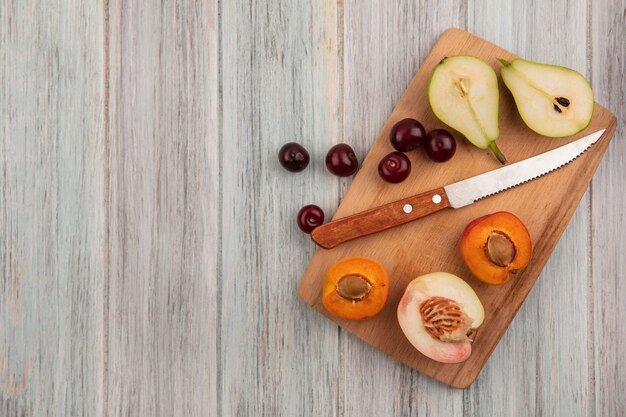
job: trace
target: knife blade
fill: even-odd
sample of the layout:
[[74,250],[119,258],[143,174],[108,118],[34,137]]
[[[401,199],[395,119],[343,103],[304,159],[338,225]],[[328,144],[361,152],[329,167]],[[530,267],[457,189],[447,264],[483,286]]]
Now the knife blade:
[[461,208],[482,199],[530,181],[557,170],[575,160],[601,138],[605,131],[603,129],[557,148],[521,161],[432,190],[324,224],[314,229],[311,235],[312,240],[321,247],[329,249],[347,241],[398,226],[447,208]]

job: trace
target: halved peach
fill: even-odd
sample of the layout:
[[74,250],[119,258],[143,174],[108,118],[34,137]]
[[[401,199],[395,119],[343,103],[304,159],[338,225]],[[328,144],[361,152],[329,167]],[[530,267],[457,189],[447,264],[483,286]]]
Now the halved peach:
[[356,320],[366,319],[375,315],[384,307],[388,296],[389,286],[388,278],[383,266],[371,259],[360,257],[350,257],[342,260],[333,265],[327,272],[326,279],[323,286],[322,302],[326,309],[334,315],[338,317]]
[[464,261],[475,276],[485,283],[496,285],[504,283],[529,263],[532,255],[532,244],[530,234],[521,220],[511,213],[507,212],[497,212],[480,218],[469,223],[462,234],[460,241],[460,248]]
[[400,327],[411,344],[424,355],[434,360],[445,363],[456,363],[465,361],[471,354],[472,333],[481,325],[484,319],[484,309],[476,294],[470,286],[460,278],[452,274],[444,272],[435,272],[415,278],[408,286],[398,306],[397,315]]

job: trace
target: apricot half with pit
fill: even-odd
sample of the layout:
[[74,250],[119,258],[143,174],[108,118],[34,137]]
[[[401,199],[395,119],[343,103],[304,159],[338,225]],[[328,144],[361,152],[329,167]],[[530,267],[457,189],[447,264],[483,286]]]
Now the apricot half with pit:
[[463,280],[455,275],[444,272],[434,272],[416,278],[409,283],[399,304],[397,312],[398,321],[403,332],[411,344],[424,355],[434,360],[445,363],[457,363],[465,361],[470,355],[474,332],[482,323],[484,319],[484,309],[478,297],[471,287]]
[[388,297],[389,285],[388,277],[383,266],[371,259],[360,257],[350,257],[342,260],[333,265],[327,272],[323,288],[322,301],[326,309],[335,316],[348,319],[359,320],[370,318],[378,313],[384,306]]
[[521,220],[511,213],[507,212],[497,212],[480,218],[469,223],[462,234],[460,241],[460,248],[463,259],[473,274],[480,280],[488,284],[497,285],[506,282],[520,270],[529,264],[532,254],[532,244],[530,234]]

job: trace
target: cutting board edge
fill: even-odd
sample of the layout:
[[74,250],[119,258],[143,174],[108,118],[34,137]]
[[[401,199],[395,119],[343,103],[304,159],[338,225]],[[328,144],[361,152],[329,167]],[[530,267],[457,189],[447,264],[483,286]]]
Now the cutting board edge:
[[[368,334],[358,334],[359,329],[347,327],[339,322],[327,312],[319,302],[319,298],[310,296],[310,288],[304,288],[305,278],[308,274],[308,268],[301,280],[298,289],[298,295],[303,301],[332,322],[373,347],[392,357],[402,363],[438,381],[455,388],[462,389],[467,388],[475,381],[504,335],[523,304],[526,300],[530,290],[535,284],[546,264],[552,252],[560,240],[573,214],[589,186],[591,179],[599,166],[617,127],[617,119],[613,113],[600,104],[595,102],[594,112],[603,113],[602,117],[608,119],[607,131],[602,140],[607,140],[606,146],[601,151],[598,156],[597,162],[591,173],[586,187],[577,189],[578,193],[575,199],[575,203],[567,210],[567,221],[551,248],[547,251],[545,256],[536,265],[536,273],[529,283],[529,288],[525,293],[521,302],[516,306],[510,322],[501,332],[496,333],[497,339],[489,348],[482,351],[487,353],[482,360],[473,364],[474,368],[465,370],[461,369],[451,378],[440,377],[437,375],[441,369],[436,369],[432,372],[417,368],[410,363],[378,346],[365,338]],[[455,34],[463,34],[464,36],[475,37],[475,35],[458,28],[450,28],[442,33],[433,48],[441,41],[447,37]],[[481,40],[486,44],[492,45],[497,48],[502,48],[486,40]],[[312,258],[318,255],[318,251],[327,251],[318,247]],[[395,112],[398,105],[397,103],[391,114]],[[411,80],[409,87],[415,81]],[[378,140],[379,134],[374,142]]]
[[[488,349],[484,362],[482,360],[479,367],[464,372],[458,372],[456,377],[449,381],[444,380],[437,377],[437,373],[432,373],[422,370],[418,370],[409,363],[387,352],[379,346],[375,345],[353,330],[340,324],[327,312],[321,307],[315,306],[315,300],[308,300],[306,296],[303,292],[303,285],[304,279],[301,279],[298,290],[298,294],[301,300],[336,326],[338,326],[363,342],[382,352],[409,367],[442,383],[458,389],[463,389],[467,388],[474,383],[482,371],[491,356],[510,327],[510,322],[503,332],[498,334],[497,341]],[[591,177],[595,174],[612,140],[617,127],[617,119],[614,114],[607,110],[611,117],[609,124],[606,128],[606,132],[601,140],[606,141],[605,148],[601,151],[600,162],[594,167]],[[529,286],[531,289],[535,285],[547,263],[554,249],[560,240],[567,226],[560,233],[558,237],[552,246],[541,252],[547,254],[540,259],[536,266],[537,272],[534,278],[530,278]],[[570,219],[580,203],[580,201],[590,186],[580,190],[579,194],[575,199],[577,201],[566,215]],[[523,298],[522,302],[518,305],[512,317],[511,323],[516,318],[519,311],[525,302],[531,291],[527,291]],[[316,251],[324,251],[327,249],[317,248]]]

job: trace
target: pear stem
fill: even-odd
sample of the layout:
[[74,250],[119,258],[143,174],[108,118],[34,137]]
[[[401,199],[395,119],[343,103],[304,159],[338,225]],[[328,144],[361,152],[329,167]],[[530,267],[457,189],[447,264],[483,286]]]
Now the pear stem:
[[495,58],[504,66],[509,66],[512,64],[508,61],[500,58]]
[[505,165],[507,162],[506,158],[502,152],[500,151],[495,142],[495,141],[491,142],[490,142],[488,146],[489,148],[496,157],[501,164]]

